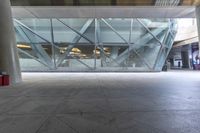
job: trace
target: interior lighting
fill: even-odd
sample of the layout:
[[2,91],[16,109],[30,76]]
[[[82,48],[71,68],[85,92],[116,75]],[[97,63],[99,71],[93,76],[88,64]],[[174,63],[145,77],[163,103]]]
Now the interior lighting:
[[20,48],[30,48],[32,47],[27,45],[21,44],[17,44],[17,47]]

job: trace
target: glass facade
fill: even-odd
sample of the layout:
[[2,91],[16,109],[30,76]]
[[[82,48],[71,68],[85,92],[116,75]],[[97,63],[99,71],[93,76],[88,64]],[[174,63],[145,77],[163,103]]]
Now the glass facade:
[[160,71],[172,46],[176,32],[176,21],[173,19],[150,19],[112,18],[78,18],[46,19],[42,19],[14,19],[15,28],[17,40],[17,45],[19,53],[21,66],[22,71]]

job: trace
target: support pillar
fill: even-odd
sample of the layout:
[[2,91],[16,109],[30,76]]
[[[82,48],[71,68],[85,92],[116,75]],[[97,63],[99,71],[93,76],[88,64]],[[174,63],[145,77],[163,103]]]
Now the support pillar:
[[189,68],[190,67],[189,64],[189,51],[188,53],[189,47],[187,46],[183,46],[182,49],[181,53],[182,63],[182,68]]
[[21,73],[19,64],[19,60],[17,52],[16,42],[14,28],[11,11],[10,0],[0,0],[0,71],[5,72],[10,75],[11,84],[21,82]]
[[199,45],[199,58],[200,56],[200,6],[197,6],[195,11],[196,13],[197,29],[198,29]]

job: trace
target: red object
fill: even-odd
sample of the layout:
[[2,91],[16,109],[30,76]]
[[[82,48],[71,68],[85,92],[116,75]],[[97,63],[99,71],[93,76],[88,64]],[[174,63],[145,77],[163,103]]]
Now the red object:
[[10,80],[9,75],[3,75],[3,79],[2,77],[3,81],[2,79],[3,83],[3,86],[8,86],[10,84]]
[[3,84],[3,77],[4,76],[0,75],[0,86],[4,85]]

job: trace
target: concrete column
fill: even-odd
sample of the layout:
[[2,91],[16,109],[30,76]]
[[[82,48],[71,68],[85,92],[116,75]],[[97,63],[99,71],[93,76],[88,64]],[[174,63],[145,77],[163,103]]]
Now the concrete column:
[[16,83],[21,82],[21,73],[19,64],[19,60],[17,52],[16,42],[14,29],[11,11],[10,0],[0,0],[0,71],[6,72],[6,73],[10,75],[11,83],[12,84]]
[[200,6],[197,6],[196,9],[196,15],[197,27],[198,31],[199,43],[199,58],[200,56]]

